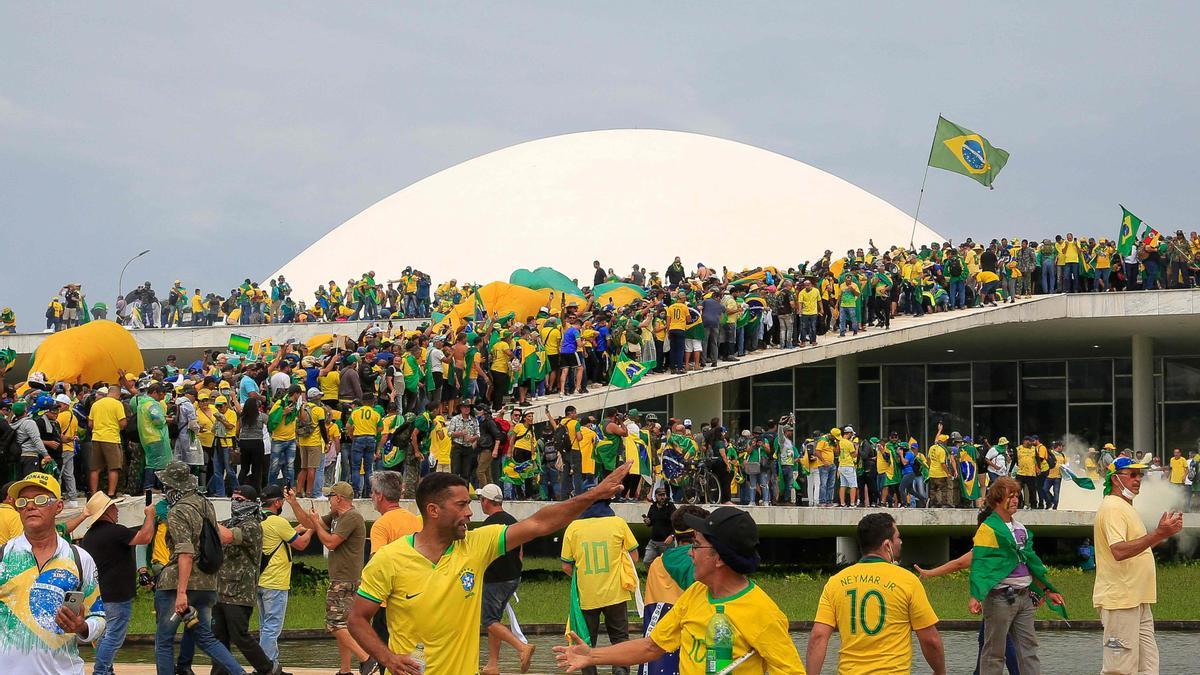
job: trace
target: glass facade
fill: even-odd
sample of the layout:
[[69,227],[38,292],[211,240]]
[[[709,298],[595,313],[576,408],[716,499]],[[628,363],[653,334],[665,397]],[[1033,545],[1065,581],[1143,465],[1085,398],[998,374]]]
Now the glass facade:
[[[946,431],[955,430],[994,442],[1002,435],[1015,442],[1027,434],[1036,434],[1046,441],[1070,437],[1081,445],[1098,447],[1109,441],[1122,448],[1132,445],[1132,382],[1130,359],[1093,359],[955,362],[920,364],[892,364],[864,366],[858,368],[859,432],[883,437],[890,430],[928,445],[940,421]],[[722,385],[727,422],[734,431],[766,423],[793,410],[801,433],[827,429],[839,423],[836,412],[836,367],[822,364],[779,371]],[[1158,453],[1178,446],[1187,450],[1200,447],[1200,357],[1159,357],[1155,359],[1156,430]]]

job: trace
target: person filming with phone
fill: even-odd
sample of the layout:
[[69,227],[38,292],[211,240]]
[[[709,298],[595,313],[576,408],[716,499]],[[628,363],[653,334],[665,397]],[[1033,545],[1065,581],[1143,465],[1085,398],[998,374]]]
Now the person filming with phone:
[[96,641],[104,632],[106,624],[95,562],[89,553],[59,536],[55,528],[55,518],[64,508],[59,481],[49,474],[35,472],[11,484],[6,492],[20,516],[23,533],[5,544],[0,552],[0,615],[6,628],[0,632],[0,661],[8,673],[56,673],[84,675],[84,663],[78,654],[78,643]]

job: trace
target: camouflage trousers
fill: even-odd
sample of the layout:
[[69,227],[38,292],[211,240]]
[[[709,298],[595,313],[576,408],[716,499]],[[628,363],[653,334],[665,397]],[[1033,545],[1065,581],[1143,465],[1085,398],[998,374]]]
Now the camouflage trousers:
[[412,499],[415,498],[417,486],[421,477],[421,460],[410,450],[404,458],[402,466],[403,480],[403,490],[402,494],[404,498]]

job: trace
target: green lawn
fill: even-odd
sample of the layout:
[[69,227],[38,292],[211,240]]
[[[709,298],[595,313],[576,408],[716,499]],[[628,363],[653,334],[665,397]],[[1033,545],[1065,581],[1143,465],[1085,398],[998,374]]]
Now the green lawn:
[[[560,623],[564,621],[569,587],[568,578],[560,572],[558,561],[551,558],[526,559],[523,581],[518,592],[520,602],[515,609],[522,623]],[[769,569],[755,576],[756,580],[780,606],[790,619],[797,621],[812,620],[827,574],[781,569]],[[1200,570],[1200,564],[1161,565],[1158,569],[1159,600],[1154,610],[1155,618],[1161,620],[1177,620],[1200,619],[1200,611],[1187,594],[1173,590],[1190,588]],[[1066,597],[1070,619],[1098,619],[1098,612],[1090,605],[1094,575],[1075,568],[1051,568],[1051,580]],[[925,582],[931,602],[941,619],[974,619],[967,610],[967,573],[961,572]],[[318,629],[324,626],[324,599],[322,591],[302,591],[291,594],[284,629]],[[143,592],[136,598],[130,629],[130,634],[153,634],[153,602],[148,593]],[[314,568],[324,570],[326,561],[321,557],[305,556],[296,559]],[[1037,618],[1054,619],[1058,616],[1041,607]],[[251,628],[257,628],[257,612]]]

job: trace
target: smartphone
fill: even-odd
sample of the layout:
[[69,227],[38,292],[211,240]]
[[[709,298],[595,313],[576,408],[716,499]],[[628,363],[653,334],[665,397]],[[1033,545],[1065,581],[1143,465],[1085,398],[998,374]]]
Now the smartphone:
[[152,489],[145,489],[145,505],[150,506],[152,502],[153,498],[153,494]]
[[80,616],[83,612],[83,605],[84,597],[82,592],[78,591],[67,591],[64,593],[63,606],[64,607]]

